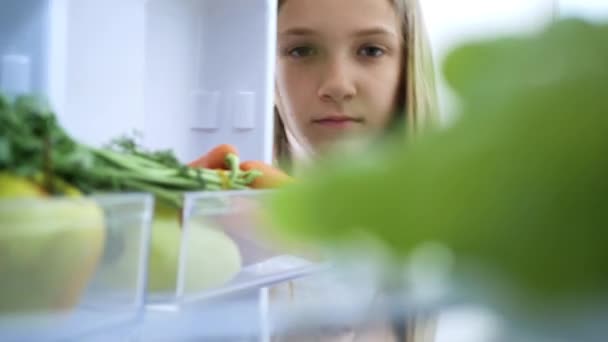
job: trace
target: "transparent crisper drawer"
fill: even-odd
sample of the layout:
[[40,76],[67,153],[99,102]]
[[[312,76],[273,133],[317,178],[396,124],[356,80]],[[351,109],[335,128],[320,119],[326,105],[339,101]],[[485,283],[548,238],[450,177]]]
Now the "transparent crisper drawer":
[[154,200],[149,194],[121,194],[76,198],[41,198],[0,200],[0,340],[61,340],[70,339],[137,319],[143,311],[150,228]]
[[[272,192],[248,190],[250,191],[226,191],[191,193],[185,195],[184,208],[181,219],[182,223],[181,228],[180,245],[174,287],[166,288],[169,284],[165,284],[165,292],[155,290],[155,285],[151,288],[150,301],[155,304],[181,304],[254,290],[314,273],[326,267],[323,263],[312,261],[305,252],[291,250],[277,242],[262,226],[262,200]],[[152,245],[151,262],[158,267],[163,266],[160,260],[163,256],[156,243],[165,241],[158,235]],[[158,234],[161,229],[170,229],[155,222],[154,234]],[[166,280],[159,271],[155,270],[156,277]],[[158,283],[158,279],[151,279],[152,284]]]

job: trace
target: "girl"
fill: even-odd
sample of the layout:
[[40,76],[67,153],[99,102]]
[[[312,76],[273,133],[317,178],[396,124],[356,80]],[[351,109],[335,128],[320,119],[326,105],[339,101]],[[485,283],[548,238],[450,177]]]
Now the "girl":
[[[418,2],[414,0],[279,0],[277,35],[277,50],[275,87],[275,158],[283,172],[297,172],[305,164],[325,154],[334,147],[352,138],[378,138],[397,125],[405,125],[409,136],[417,136],[427,127],[436,123],[438,114],[432,60]],[[390,341],[399,335],[408,335],[407,341],[431,341],[424,330],[426,324],[407,324],[407,329],[396,334],[390,329],[368,334],[355,328],[340,338],[328,338],[321,336],[320,340],[349,340]],[[287,289],[280,287],[273,289],[274,296],[298,298],[306,295],[308,285],[296,282]],[[282,179],[287,176],[268,165],[246,162],[241,165],[242,169],[264,168],[265,177]],[[206,167],[222,167],[223,158],[213,158],[210,153],[191,164]],[[283,184],[279,182],[261,180],[262,187]],[[223,145],[220,150],[237,152]]]
[[381,135],[394,125],[405,124],[410,135],[418,134],[426,125],[436,122],[436,100],[432,62],[417,0],[279,0],[276,73],[275,142],[276,158],[289,169],[293,165],[297,170],[302,161],[322,154],[337,143],[352,137],[374,137]]

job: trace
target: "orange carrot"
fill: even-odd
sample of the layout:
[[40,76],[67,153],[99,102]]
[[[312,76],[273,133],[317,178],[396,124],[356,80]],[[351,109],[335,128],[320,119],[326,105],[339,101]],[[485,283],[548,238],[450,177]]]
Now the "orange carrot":
[[237,149],[233,146],[229,144],[222,144],[217,146],[204,155],[200,157],[194,161],[188,164],[191,167],[205,168],[214,169],[226,169],[227,167],[225,160],[227,154],[232,153],[238,155]]
[[253,170],[253,169],[261,171],[263,174],[255,179],[250,186],[255,189],[259,189],[276,188],[290,183],[294,181],[294,179],[279,169],[264,163],[260,161],[247,161],[240,164],[241,170],[246,171]]

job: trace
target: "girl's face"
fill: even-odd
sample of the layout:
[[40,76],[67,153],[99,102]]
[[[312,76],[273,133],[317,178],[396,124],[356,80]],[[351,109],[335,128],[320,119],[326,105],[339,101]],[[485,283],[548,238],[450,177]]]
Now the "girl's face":
[[401,22],[390,0],[288,0],[283,2],[278,14],[278,51],[276,85],[276,104],[291,141],[320,151],[345,138],[382,134],[390,123],[396,108],[401,82],[403,78],[403,41],[401,29]]

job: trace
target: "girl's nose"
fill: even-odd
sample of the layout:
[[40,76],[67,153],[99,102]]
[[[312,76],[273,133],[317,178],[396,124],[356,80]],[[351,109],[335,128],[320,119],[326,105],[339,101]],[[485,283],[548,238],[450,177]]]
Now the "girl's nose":
[[340,103],[352,99],[356,94],[356,87],[346,61],[341,61],[337,60],[330,63],[327,68],[323,71],[324,73],[321,78],[321,82],[318,91],[318,96],[324,101],[330,101]]

